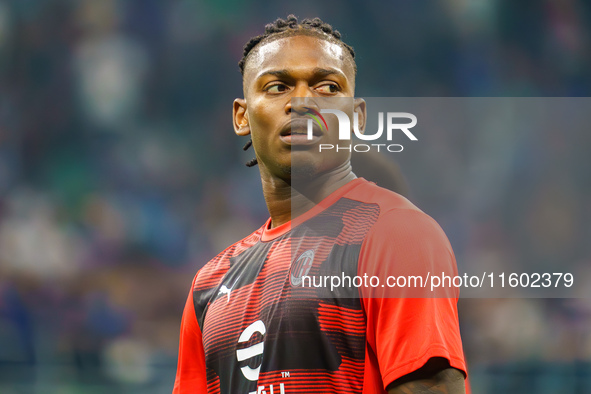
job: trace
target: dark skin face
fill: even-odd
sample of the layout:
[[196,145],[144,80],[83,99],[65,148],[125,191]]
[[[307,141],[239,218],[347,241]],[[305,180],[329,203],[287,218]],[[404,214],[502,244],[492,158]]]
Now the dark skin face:
[[[235,132],[241,136],[250,135],[259,165],[265,198],[271,215],[273,228],[308,210],[339,187],[355,178],[350,166],[350,152],[328,153],[318,153],[318,144],[350,144],[350,141],[339,141],[336,132],[322,133],[314,144],[306,145],[285,137],[286,130],[291,130],[292,113],[305,113],[304,105],[316,106],[324,98],[350,98],[354,96],[355,75],[352,60],[344,48],[337,43],[312,36],[298,35],[282,38],[262,44],[250,55],[246,65],[243,83],[245,99],[235,99],[233,113]],[[352,106],[352,100],[344,100],[342,110],[348,113],[351,119],[354,110],[359,114],[360,129],[364,129],[365,115],[365,101],[357,99]],[[325,115],[329,130],[338,131],[338,124],[335,116]],[[306,98],[312,100],[302,104],[292,103],[292,98]],[[300,176],[297,189],[291,181]]]

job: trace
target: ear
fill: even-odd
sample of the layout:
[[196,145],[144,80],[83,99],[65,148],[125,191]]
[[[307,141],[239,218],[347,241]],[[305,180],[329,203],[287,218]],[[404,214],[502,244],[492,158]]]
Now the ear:
[[235,132],[238,136],[245,136],[250,134],[250,128],[248,120],[247,108],[246,99],[236,98],[233,103],[233,124]]
[[356,98],[355,100],[354,98],[354,113],[358,113],[358,130],[363,133],[364,133],[366,125],[367,116],[366,109],[366,104],[365,100],[360,98]]

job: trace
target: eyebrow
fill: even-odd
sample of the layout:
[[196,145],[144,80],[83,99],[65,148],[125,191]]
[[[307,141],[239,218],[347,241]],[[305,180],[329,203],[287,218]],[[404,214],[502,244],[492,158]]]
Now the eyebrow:
[[[331,75],[337,75],[343,78],[347,79],[344,73],[336,69],[329,69],[317,67],[312,70],[315,77],[321,77],[319,78],[325,77]],[[292,74],[289,70],[285,69],[280,70],[272,70],[261,73],[263,74],[258,75],[256,79],[259,79],[267,75],[270,75],[285,79],[291,78]]]

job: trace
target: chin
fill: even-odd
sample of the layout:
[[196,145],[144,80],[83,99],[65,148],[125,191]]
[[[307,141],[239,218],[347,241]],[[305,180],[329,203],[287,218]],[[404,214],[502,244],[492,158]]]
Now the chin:
[[312,180],[319,175],[319,169],[314,163],[304,162],[302,163],[298,163],[294,166],[293,162],[290,168],[290,174],[292,182],[305,181]]
[[313,153],[308,151],[292,151],[290,165],[290,172],[292,181],[305,181],[312,180],[318,176],[321,171],[322,163],[321,157],[319,157],[317,153]]
[[312,177],[319,172],[322,165],[322,157],[316,152],[308,150],[294,150],[292,149],[290,157],[290,164],[292,177],[296,178],[305,177]]

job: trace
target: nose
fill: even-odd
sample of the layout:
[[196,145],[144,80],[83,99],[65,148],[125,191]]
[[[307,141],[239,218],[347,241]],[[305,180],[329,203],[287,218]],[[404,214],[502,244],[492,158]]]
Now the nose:
[[309,110],[305,107],[317,107],[317,103],[313,100],[314,94],[313,89],[310,88],[307,83],[300,83],[295,86],[291,96],[289,100],[286,104],[285,110],[286,114],[291,114],[292,111],[300,115],[304,115]]

